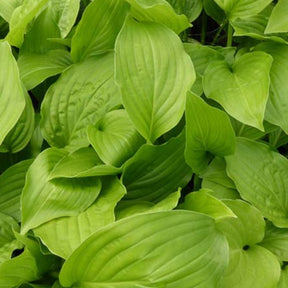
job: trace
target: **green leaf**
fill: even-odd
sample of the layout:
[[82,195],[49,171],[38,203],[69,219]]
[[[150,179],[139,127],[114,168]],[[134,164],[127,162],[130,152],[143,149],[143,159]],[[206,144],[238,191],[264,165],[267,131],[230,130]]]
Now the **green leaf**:
[[285,266],[281,271],[281,275],[280,280],[278,284],[277,288],[286,288],[288,284],[288,266]]
[[8,0],[10,1],[4,0],[0,0],[0,16],[7,22],[9,22],[14,10],[19,6],[21,5],[22,1],[23,0]]
[[54,18],[59,28],[61,33],[61,37],[64,38],[67,36],[73,26],[73,25],[76,20],[80,6],[80,0],[52,0],[51,2],[51,6],[53,10]]
[[11,259],[12,252],[17,249],[21,249],[23,246],[15,237],[13,231],[19,231],[20,229],[18,223],[11,217],[2,213],[0,213],[0,228],[1,226],[0,233],[0,265],[6,261]]
[[286,116],[288,112],[288,107],[287,109],[288,102],[286,98],[286,92],[288,88],[287,78],[288,76],[287,68],[288,66],[288,49],[287,45],[282,44],[278,43],[269,42],[256,46],[256,49],[269,53],[273,57],[273,61],[270,73],[271,82],[270,89],[270,96],[268,100],[267,105],[265,116],[266,120],[274,124],[280,126],[288,135],[288,121]]
[[68,67],[72,64],[70,57],[70,53],[68,51],[60,49],[56,50],[57,49],[49,51],[45,54],[25,53],[20,55],[17,62],[18,63],[21,79],[27,90],[30,90],[41,83],[45,80],[50,77],[61,73]]
[[[89,287],[172,287],[170,288],[216,287],[219,280],[227,264],[228,249],[226,239],[215,228],[214,220],[204,215],[188,211],[170,211],[147,214],[143,214],[123,219],[98,231],[86,240],[68,259],[64,264],[60,274],[60,283],[64,286],[71,286],[76,283],[80,286]],[[218,261],[213,261],[216,256]]]
[[197,19],[200,14],[202,10],[202,4],[201,0],[169,0],[166,2],[169,2],[172,7],[173,7],[177,14],[185,14],[187,17],[190,23]]
[[272,2],[272,0],[214,0],[220,8],[224,10],[229,20],[232,20],[238,18],[243,18],[255,15],[259,13],[260,12]]
[[0,175],[0,211],[15,218],[20,223],[20,196],[22,192],[25,183],[25,179],[26,173],[33,160],[24,160],[8,168],[5,172]]
[[104,115],[104,117],[100,120],[99,120],[95,126],[89,126],[87,132],[89,141],[103,162],[110,165],[114,166],[119,167],[136,152],[141,145],[145,143],[144,138],[138,133],[125,110],[114,110]]
[[211,47],[202,45],[197,43],[183,43],[186,52],[191,58],[196,72],[201,76],[203,76],[206,68],[212,61],[220,60],[224,60],[225,58],[223,54],[216,50]]
[[264,114],[268,98],[270,81],[269,74],[273,59],[271,56],[263,52],[256,51],[239,56],[235,59],[235,63],[231,66],[225,61],[213,61],[207,68],[204,75],[203,84],[205,95],[221,104],[226,111],[233,117],[243,123],[257,128],[260,130],[264,131],[263,122]]
[[24,42],[19,52],[20,56],[24,54],[46,54],[49,50],[58,49],[66,49],[66,47],[57,43],[50,41],[51,38],[55,38],[60,37],[60,32],[58,27],[55,22],[53,13],[52,9],[52,5],[48,5],[35,19],[30,25],[30,29],[26,33]]
[[288,135],[281,129],[279,128],[269,133],[269,143],[272,147],[277,148],[278,148],[287,144],[288,142]]
[[30,140],[34,131],[34,110],[32,102],[29,95],[24,87],[22,87],[23,91],[23,96],[24,94],[26,104],[22,113],[18,121],[14,127],[10,131],[5,138],[0,147],[0,152],[6,152],[15,153],[20,151],[24,149]]
[[256,15],[244,18],[238,18],[234,20],[231,23],[234,29],[234,33],[233,36],[247,36],[253,38],[257,40],[270,40],[279,43],[287,44],[286,37],[282,37],[284,36],[280,34],[270,34],[272,35],[265,34],[265,29],[267,25],[269,17],[271,13],[272,7],[269,6],[260,13]]
[[[126,22],[117,39],[116,44],[116,80],[121,89],[123,102],[128,114],[139,133],[149,141],[153,143],[157,138],[174,127],[180,120],[184,112],[186,93],[191,87],[195,79],[195,74],[191,60],[184,50],[181,42],[177,35],[169,29],[159,24],[153,23],[141,23],[137,22],[131,18],[127,18]],[[136,45],[131,45],[131,43],[140,43]]]
[[226,17],[224,11],[218,6],[214,0],[202,0],[203,2],[203,7],[207,15],[208,15],[212,18],[217,22],[219,23],[223,23],[223,22]]
[[139,21],[144,22],[149,22],[162,24],[166,26],[172,30],[177,34],[178,34],[186,29],[191,26],[186,16],[181,13],[183,15],[178,15],[168,2],[164,0],[126,0],[131,6],[131,15]]
[[204,179],[209,180],[222,185],[228,188],[236,189],[234,182],[227,176],[226,169],[226,164],[224,159],[220,157],[215,157],[211,162],[205,171],[199,176]]
[[26,250],[19,256],[11,259],[7,261],[0,265],[0,288],[17,287],[24,283],[32,281],[39,279],[38,271],[36,262],[34,258],[29,251],[30,250]]
[[127,191],[126,200],[142,200],[152,202],[157,202],[168,196],[171,192],[175,192],[179,187],[183,187],[187,185],[192,175],[190,167],[186,164],[184,158],[185,136],[183,132],[181,135],[176,138],[172,138],[164,144],[157,146],[146,144],[141,147],[132,158],[125,163],[122,179]]
[[102,183],[102,189],[100,194],[96,201],[88,209],[76,216],[58,218],[50,221],[32,230],[49,249],[53,253],[65,259],[67,259],[76,248],[86,239],[98,229],[115,221],[114,209],[119,200],[123,197],[126,192],[125,187],[121,184],[117,178],[108,177],[110,178],[103,178]]
[[15,125],[21,116],[25,106],[25,98],[20,80],[19,74],[16,61],[13,56],[10,45],[5,41],[0,43],[0,61],[1,65],[0,72],[0,88],[1,92],[0,97],[0,128],[0,146],[7,135]]
[[202,190],[192,192],[186,195],[184,202],[177,207],[180,209],[188,210],[206,214],[212,217],[216,220],[220,220],[224,218],[231,217],[237,217],[224,203],[213,196],[213,191],[208,189],[200,189]]
[[233,154],[235,147],[235,134],[229,119],[228,115],[224,112],[207,104],[206,102],[199,97],[188,92],[186,103],[186,110],[185,114],[186,118],[186,137],[185,160],[195,173],[200,173],[207,168],[208,163],[211,159],[211,154],[224,157],[222,156]]
[[284,33],[288,32],[288,21],[286,16],[288,12],[288,2],[284,0],[279,0],[275,6],[272,12],[265,30],[265,33],[269,34],[270,33]]
[[233,211],[237,218],[226,218],[217,223],[218,228],[225,234],[229,243],[230,253],[229,265],[223,278],[220,287],[226,288],[231,287],[240,288],[247,287],[268,288],[275,287],[279,280],[280,274],[280,266],[276,256],[269,251],[262,247],[257,245],[264,237],[265,222],[260,211],[243,201],[237,200],[225,200],[224,203]]
[[10,29],[8,34],[6,38],[10,44],[10,45],[14,46],[19,47],[22,45],[24,39],[24,35],[26,31],[27,26],[40,11],[45,7],[49,0],[24,0],[21,6],[17,7],[13,12],[9,23],[9,27]]
[[262,288],[269,288],[276,287],[280,277],[280,266],[276,256],[269,251],[260,246],[256,245],[245,251],[240,250],[233,252],[233,257],[229,261],[229,265],[225,275],[219,287],[224,288],[241,288],[245,287]]
[[124,0],[94,0],[85,10],[80,22],[72,39],[71,52],[71,56],[74,62],[78,62],[92,55],[96,55],[113,49],[114,47],[115,40],[124,22],[129,6]]
[[49,87],[41,107],[41,120],[40,124],[44,138],[46,139],[51,146],[61,147],[78,148],[88,146],[89,142],[86,133],[87,126],[94,124],[110,110],[114,107],[120,104],[120,93],[119,89],[114,82],[114,53],[109,53],[101,56],[91,57],[83,62],[72,65],[66,70],[62,74],[55,84]]
[[38,226],[54,218],[65,216],[75,216],[89,207],[96,200],[101,188],[101,183],[99,178],[92,178],[88,182],[86,178],[65,179],[65,178],[49,180],[51,172],[55,166],[68,153],[64,150],[60,150],[55,148],[51,148],[44,151],[37,157],[28,170],[26,178],[26,182],[22,194],[21,202],[22,218],[22,222],[21,233],[24,234],[29,230]]
[[244,124],[231,117],[230,116],[230,120],[233,127],[236,135],[237,137],[241,137],[248,138],[252,140],[257,140],[263,138],[265,135],[274,131],[277,130],[277,126],[273,125],[266,121],[263,122],[263,127],[264,125],[265,132],[258,130],[258,129]]
[[121,169],[109,165],[103,164],[103,163],[95,152],[90,146],[86,148],[81,148],[65,156],[57,163],[52,171],[51,171],[49,180],[57,178],[78,178],[99,176],[114,175],[121,173]]
[[269,147],[264,144],[255,142],[244,138],[239,138],[237,142],[235,154],[226,157],[228,175],[234,182],[242,198],[250,202],[262,212],[264,216],[274,223],[277,227],[288,227],[288,220],[287,216],[288,206],[288,200],[286,196],[288,174],[288,160],[278,153],[272,151]]
[[168,211],[172,210],[176,207],[181,196],[181,189],[179,188],[177,192],[170,193],[167,197],[160,201],[156,204],[152,202],[140,200],[123,200],[119,202],[116,208],[116,217],[118,220],[129,216],[138,214],[147,213],[159,212],[164,211]]
[[259,245],[260,245],[269,250],[274,254],[277,256],[280,261],[288,261],[288,229],[275,227],[272,223],[267,221],[266,224],[265,236],[263,240]]

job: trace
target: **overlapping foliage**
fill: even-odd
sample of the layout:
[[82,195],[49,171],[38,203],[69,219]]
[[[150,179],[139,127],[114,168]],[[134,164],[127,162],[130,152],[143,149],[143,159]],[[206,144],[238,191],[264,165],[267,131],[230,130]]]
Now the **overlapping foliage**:
[[287,96],[288,74],[288,8],[286,0],[80,0],[0,0],[0,181],[0,288],[59,288],[63,287],[86,288],[249,288],[288,288],[288,154],[288,100]]

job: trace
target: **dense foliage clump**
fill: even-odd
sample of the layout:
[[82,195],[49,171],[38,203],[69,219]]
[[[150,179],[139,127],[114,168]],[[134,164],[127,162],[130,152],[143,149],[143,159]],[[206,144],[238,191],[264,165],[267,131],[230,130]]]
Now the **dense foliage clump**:
[[287,152],[288,136],[288,5],[286,0],[81,0],[0,0],[0,153],[0,288],[59,288],[63,287],[86,288],[217,288],[288,288],[288,166]]

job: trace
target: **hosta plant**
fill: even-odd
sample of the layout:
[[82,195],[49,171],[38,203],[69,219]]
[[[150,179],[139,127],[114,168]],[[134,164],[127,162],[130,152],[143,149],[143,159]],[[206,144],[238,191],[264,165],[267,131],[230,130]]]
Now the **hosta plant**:
[[288,80],[288,5],[286,0],[45,0],[0,0],[0,288],[251,288],[288,288]]

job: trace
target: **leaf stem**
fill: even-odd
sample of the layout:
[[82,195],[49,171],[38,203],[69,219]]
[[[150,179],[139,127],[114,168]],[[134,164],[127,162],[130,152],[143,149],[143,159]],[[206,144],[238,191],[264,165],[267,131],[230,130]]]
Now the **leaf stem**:
[[219,38],[221,33],[225,27],[227,23],[227,20],[225,20],[220,26],[216,34],[213,39],[211,44],[212,46],[216,44]]
[[227,39],[227,43],[226,47],[232,47],[233,35],[233,28],[229,22],[228,25],[228,32]]
[[205,44],[207,29],[207,16],[205,12],[202,13],[201,22],[201,40],[200,40],[203,45]]

